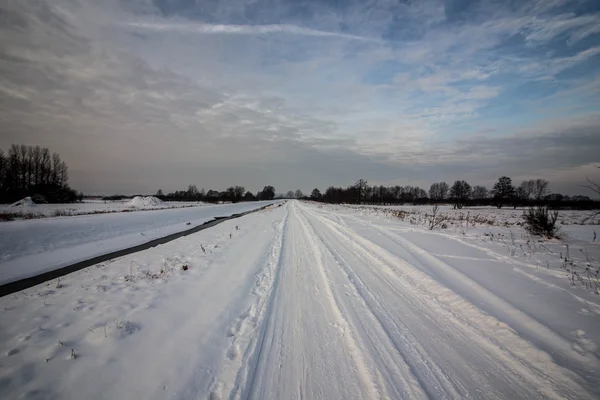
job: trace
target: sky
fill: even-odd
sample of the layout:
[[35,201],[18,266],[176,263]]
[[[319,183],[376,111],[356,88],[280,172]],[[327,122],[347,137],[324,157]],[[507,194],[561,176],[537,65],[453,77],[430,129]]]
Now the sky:
[[451,0],[447,1],[229,0],[10,0],[0,2],[0,148],[6,150],[13,143],[44,146],[59,153],[69,166],[71,187],[90,194],[166,192],[186,188],[188,184],[217,189],[240,184],[253,192],[273,184],[278,192],[349,185],[360,178],[382,185],[418,185],[427,189],[432,182],[462,180],[491,187],[497,178],[507,174],[515,182],[540,177],[549,180],[552,192],[593,195],[583,187],[586,177],[600,182],[600,177],[600,107],[600,3],[596,0]]

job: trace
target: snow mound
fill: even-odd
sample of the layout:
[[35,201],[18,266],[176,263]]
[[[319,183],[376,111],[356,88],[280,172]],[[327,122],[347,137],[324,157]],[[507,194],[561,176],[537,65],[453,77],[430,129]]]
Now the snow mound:
[[32,199],[31,197],[26,197],[10,205],[10,207],[24,207],[35,206],[35,204]]
[[149,196],[145,197],[141,196],[136,196],[125,205],[135,208],[147,208],[156,207],[160,206],[164,204],[164,202],[158,198],[153,196]]

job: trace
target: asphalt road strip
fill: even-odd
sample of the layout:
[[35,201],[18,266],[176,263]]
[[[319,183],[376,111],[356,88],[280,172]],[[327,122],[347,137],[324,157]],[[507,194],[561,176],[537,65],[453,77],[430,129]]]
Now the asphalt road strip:
[[249,214],[263,210],[273,205],[273,203],[259,208],[241,213],[228,216],[216,217],[212,220],[187,230],[171,234],[161,238],[155,239],[145,243],[109,253],[86,260],[37,275],[1,285],[0,286],[0,297],[8,295],[66,275],[96,264],[116,258],[138,252],[170,242],[181,237],[189,235],[217,225],[225,221],[242,217]]

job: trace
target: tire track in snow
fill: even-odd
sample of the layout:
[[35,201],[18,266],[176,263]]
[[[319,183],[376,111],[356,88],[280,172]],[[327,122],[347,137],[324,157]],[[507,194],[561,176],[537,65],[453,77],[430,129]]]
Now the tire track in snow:
[[[426,231],[427,234],[434,236],[440,236],[458,243],[480,251],[490,257],[487,261],[504,263],[512,265],[515,270],[525,276],[551,288],[565,292],[571,297],[582,303],[596,314],[600,316],[600,304],[581,297],[571,291],[547,281],[543,281],[525,271],[524,269],[540,271],[540,266],[522,261],[506,255],[500,254],[492,249],[481,246],[458,237],[430,231]],[[394,241],[394,238],[400,237],[389,229],[383,229],[379,226],[352,215],[345,215],[357,223],[374,229],[390,239]],[[338,221],[340,216],[324,210],[319,210],[319,214],[329,214]],[[563,277],[563,273],[561,272],[555,276]],[[341,226],[348,226],[344,221]],[[414,231],[418,230],[414,228],[410,229]],[[413,247],[415,243],[410,242]],[[443,256],[449,257],[447,254]]]
[[[366,368],[377,383],[378,390],[381,398],[423,398],[427,397],[423,386],[399,352],[390,335],[372,310],[369,310],[369,315],[364,316],[358,321],[350,319],[351,325],[343,315],[351,316],[349,311],[353,309],[352,305],[345,304],[343,295],[334,289],[339,283],[335,284],[327,272],[324,266],[326,255],[328,255],[332,262],[337,263],[335,256],[319,236],[310,222],[303,215],[302,219],[308,234],[313,237],[311,242],[319,259],[323,278],[328,284],[331,300],[334,304],[345,324],[349,328],[357,330],[357,326],[368,333],[359,340],[358,335],[350,335],[354,344],[358,339],[363,353],[368,350],[369,360]],[[399,364],[393,357],[394,352],[403,359]],[[367,303],[361,297],[363,306],[368,307]],[[365,359],[367,354],[363,354],[363,364]],[[355,288],[356,294],[359,291]]]
[[[396,354],[401,359],[392,361],[400,371],[402,364],[406,365],[411,376],[421,390],[420,398],[437,398],[441,397],[458,398],[462,397],[445,373],[436,364],[432,363],[428,353],[417,339],[417,334],[411,330],[410,326],[397,324],[394,316],[390,314],[386,307],[374,292],[369,289],[367,284],[358,276],[340,250],[350,250],[345,252],[346,256],[353,254],[356,258],[356,248],[352,247],[342,246],[321,235],[319,239],[336,261],[337,266],[342,270],[356,295],[360,297],[360,302],[366,307],[372,319],[379,328],[371,346],[376,348],[387,343],[391,344],[390,354]],[[414,389],[414,384],[403,387],[397,387],[391,380],[387,382],[391,393],[393,386],[394,391],[401,393],[411,391],[418,393],[418,389]],[[371,260],[361,259],[361,263],[367,263]],[[316,235],[317,227],[311,223]],[[404,382],[412,380],[404,378]],[[427,368],[420,368],[421,364]],[[389,378],[395,378],[392,374]]]
[[277,247],[273,252],[269,262],[271,274],[273,277],[270,281],[268,292],[266,295],[266,300],[263,304],[262,310],[259,313],[259,332],[256,340],[249,350],[247,360],[239,371],[242,373],[243,380],[236,382],[236,386],[230,395],[230,399],[247,399],[252,397],[258,367],[263,357],[263,350],[267,334],[267,330],[272,313],[274,299],[273,292],[278,288],[278,284],[282,267],[282,250],[285,243],[288,225],[289,213],[289,205],[286,210],[286,216],[282,223]]
[[[516,259],[513,257],[501,254],[493,250],[462,239],[460,237],[446,236],[449,239],[456,241],[462,245],[470,247],[480,251],[497,261],[512,265],[515,270],[525,276],[551,288],[565,292],[570,296],[584,305],[597,315],[600,315],[600,304],[581,297],[569,290],[544,280],[542,280],[528,273],[525,269],[538,271],[540,270],[540,266]],[[557,276],[563,277],[564,275],[563,271],[556,270],[544,271],[547,273],[555,272]],[[431,233],[435,235],[437,233]]]
[[298,212],[296,204],[288,205],[289,214],[283,234],[282,249],[278,260],[277,277],[273,283],[268,306],[260,323],[260,332],[247,360],[238,373],[238,380],[235,390],[231,392],[229,399],[280,399],[305,397],[357,399],[386,397],[373,381],[362,359],[362,355],[333,299],[309,233]]
[[350,331],[351,326],[345,318],[337,301],[331,287],[330,279],[327,275],[324,265],[324,256],[321,251],[320,247],[314,239],[318,237],[309,225],[304,216],[300,212],[298,216],[301,223],[303,232],[309,243],[314,253],[317,269],[319,274],[319,278],[323,281],[325,288],[325,297],[329,304],[330,309],[335,313],[336,323],[343,327],[343,334],[347,345],[353,355],[359,375],[365,385],[368,386],[373,398],[387,398],[390,396],[385,392],[385,387],[381,381],[379,371],[369,371],[369,367],[365,364],[365,357],[362,353],[354,337]]
[[[220,375],[214,379],[209,395],[209,400],[221,400],[225,398],[240,399],[249,380],[251,386],[254,373],[260,353],[260,348],[266,327],[265,321],[268,317],[269,310],[272,306],[272,293],[279,275],[281,252],[283,246],[289,211],[286,206],[286,213],[280,222],[274,226],[275,235],[269,247],[269,253],[266,264],[256,275],[256,285],[253,291],[255,298],[251,305],[237,318],[235,323],[230,329],[227,335],[232,338],[231,343],[225,354],[226,364],[222,369]],[[233,387],[227,386],[233,381]]]
[[[467,290],[469,294],[475,296],[477,304],[485,302],[488,311],[514,328],[526,339],[533,341],[541,350],[545,351],[560,365],[577,374],[576,378],[586,387],[600,396],[600,390],[598,386],[600,379],[589,371],[600,371],[600,359],[592,352],[578,352],[573,350],[573,344],[570,338],[563,337],[535,318],[515,307],[503,299],[435,256],[402,236],[381,228],[374,224],[353,217],[362,225],[370,227],[401,247],[406,250],[407,262],[414,262],[431,266],[441,275]],[[380,247],[371,241],[363,238],[373,245],[378,248]],[[334,224],[337,222],[325,217],[330,223]],[[495,260],[506,261],[500,257],[496,257]],[[398,256],[389,254],[393,257]],[[343,229],[347,229],[344,225]]]
[[[485,316],[475,307],[413,267],[366,239],[328,219],[324,219],[310,212],[312,216],[321,222],[335,238],[327,238],[325,232],[320,237],[332,253],[336,253],[349,279],[367,304],[372,303],[371,311],[378,315],[381,323],[390,327],[391,336],[400,336],[403,342],[408,339],[411,347],[421,348],[418,356],[432,358],[449,366],[456,364],[453,369],[460,371],[436,370],[437,365],[425,364],[430,370],[414,365],[421,373],[447,383],[433,395],[447,397],[459,397],[472,394],[465,389],[477,387],[477,382],[461,388],[460,379],[475,380],[483,387],[489,382],[484,373],[493,371],[495,377],[494,384],[503,386],[502,396],[512,392],[513,396],[534,395],[558,398],[565,397],[585,397],[590,395],[568,377],[568,372],[556,366],[546,354],[534,348],[492,317]],[[395,306],[410,305],[402,307],[405,313],[413,312],[412,327],[402,326],[401,316],[386,312],[383,295],[384,285],[403,301]],[[450,360],[419,347],[424,337],[428,339],[422,345],[447,350]],[[354,266],[340,254],[341,247],[346,249],[345,256],[353,254]],[[491,397],[499,392],[496,387],[489,387],[484,397]],[[455,352],[443,342],[452,342],[452,347],[459,346],[462,353]],[[368,271],[360,273],[353,269],[362,264]],[[410,351],[401,343],[397,342],[400,353]],[[368,288],[377,282],[380,286],[376,292]],[[414,363],[414,354],[408,353],[406,360]],[[438,336],[438,332],[445,332],[449,339]],[[460,375],[461,369],[466,369],[468,373]],[[467,364],[476,365],[475,370]],[[426,330],[426,325],[435,329]]]

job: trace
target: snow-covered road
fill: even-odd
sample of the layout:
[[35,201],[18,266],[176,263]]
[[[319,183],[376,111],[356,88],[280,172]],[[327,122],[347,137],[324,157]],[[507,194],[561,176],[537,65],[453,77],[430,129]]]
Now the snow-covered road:
[[[59,286],[33,288],[27,293],[0,299],[3,314],[0,323],[0,398],[11,398],[24,394],[34,398],[318,399],[509,398],[593,399],[600,395],[600,361],[596,342],[600,333],[600,308],[596,302],[564,294],[562,290],[532,280],[535,296],[508,296],[513,292],[495,288],[493,279],[489,281],[448,261],[458,260],[501,277],[513,270],[513,266],[480,250],[433,235],[422,244],[417,234],[406,234],[358,217],[291,200],[281,207],[257,213],[137,254],[69,276]],[[185,273],[178,268],[167,278],[150,279],[140,271],[164,269],[166,265],[190,267]],[[587,310],[586,314],[562,316],[563,306]],[[514,271],[516,287],[522,284],[522,275]],[[536,309],[524,303],[532,300]]]

